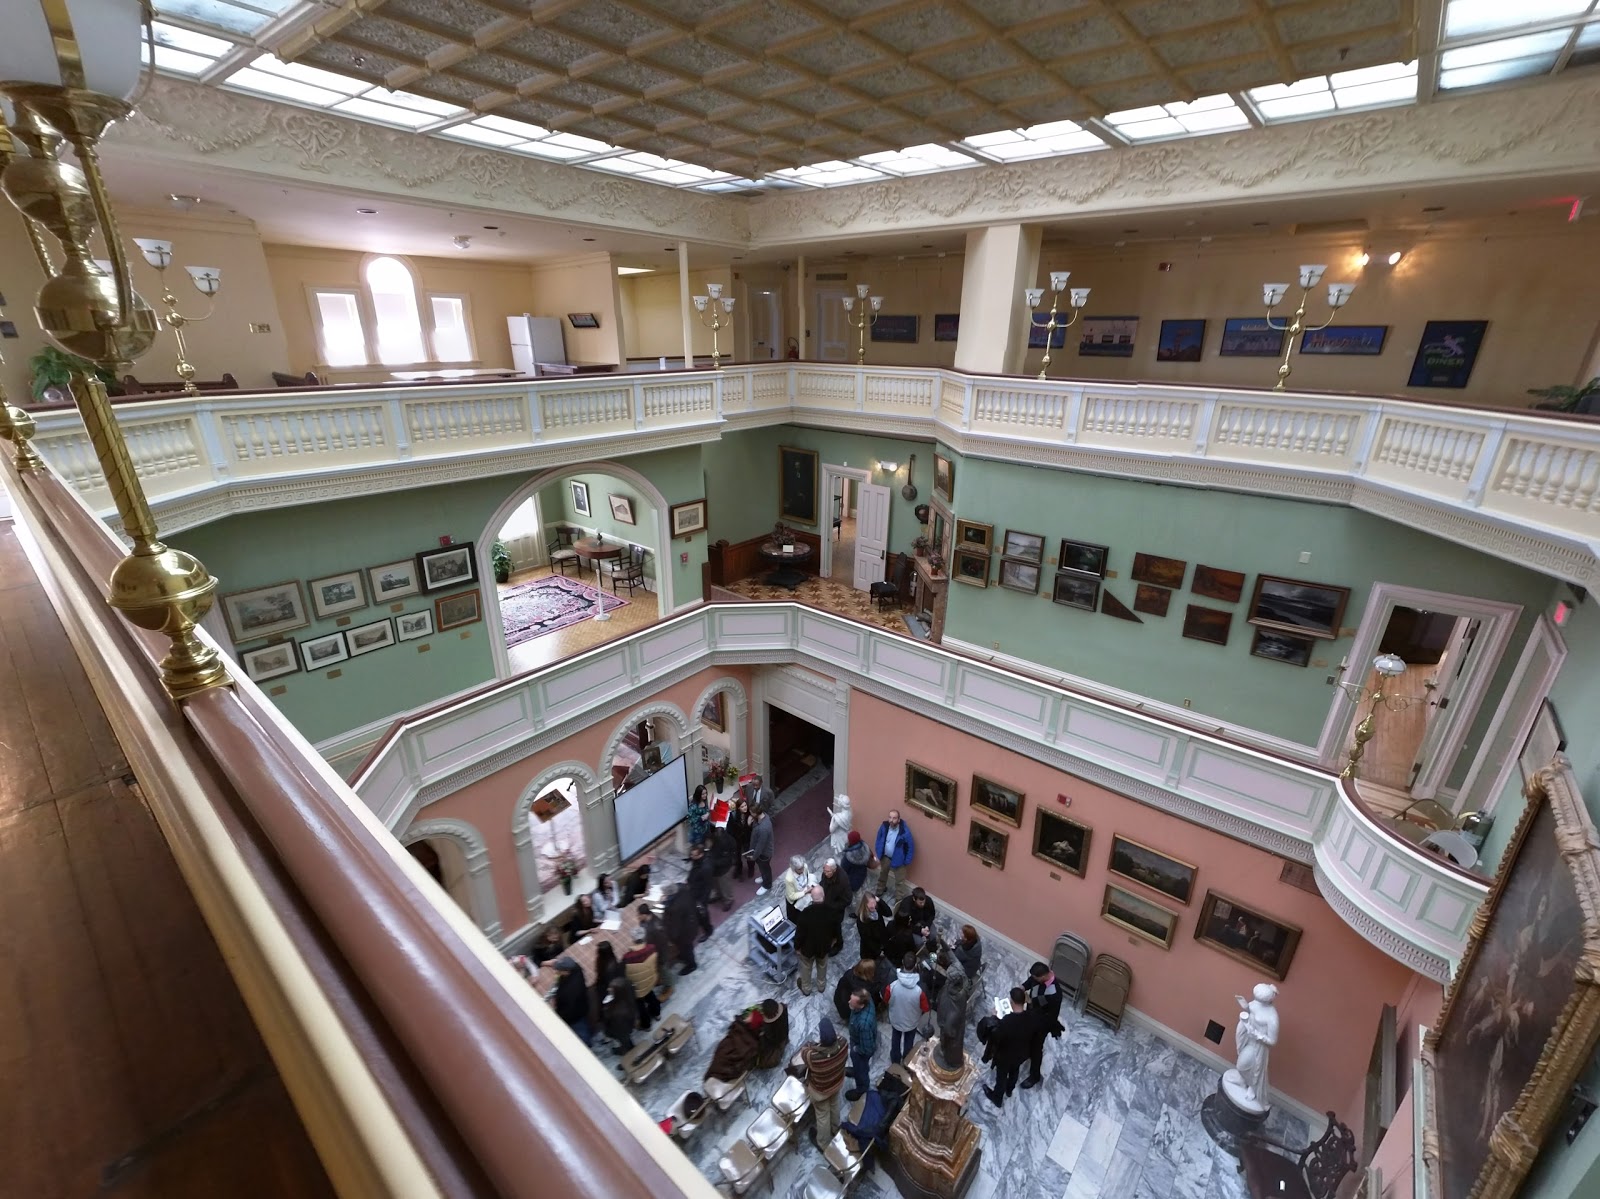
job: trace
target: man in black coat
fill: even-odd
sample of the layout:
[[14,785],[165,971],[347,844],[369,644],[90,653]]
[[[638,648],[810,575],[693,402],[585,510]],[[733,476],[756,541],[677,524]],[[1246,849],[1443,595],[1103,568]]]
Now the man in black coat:
[[908,900],[904,906],[908,911],[909,924],[915,933],[924,937],[931,935],[936,925],[937,908],[934,902],[921,886],[914,887]]
[[682,976],[693,972],[698,968],[695,953],[697,930],[696,903],[688,887],[680,885],[668,897],[662,924],[667,938],[673,946]]
[[711,863],[702,845],[697,844],[690,849],[690,866],[686,885],[692,898],[695,916],[699,926],[702,941],[714,932],[709,913],[709,904],[714,888]]
[[554,998],[554,1008],[558,1016],[572,1028],[586,1046],[591,1043],[592,1035],[589,1019],[590,999],[587,983],[581,968],[571,956],[562,956],[555,961],[554,966],[559,976]]
[[1039,1019],[1037,1012],[1031,1009],[1027,996],[1022,988],[1018,987],[1010,991],[1010,1013],[999,1020],[987,1037],[983,1061],[993,1061],[996,1068],[996,1078],[994,1087],[985,1086],[984,1094],[998,1108],[1003,1107],[1005,1099],[1012,1094],[1017,1082],[1021,1066],[1030,1056],[1035,1027]]
[[[796,912],[795,950],[799,958],[798,984],[803,995],[810,995],[815,990],[821,992],[826,986],[827,957],[833,952],[835,925],[833,914],[824,902],[824,890],[819,884],[811,889],[809,904]],[[814,989],[811,981],[813,973],[816,979]]]
[[1037,960],[1030,968],[1029,977],[1025,984],[1029,1005],[1036,1017],[1029,1050],[1030,1076],[1020,1085],[1025,1089],[1039,1085],[1042,1080],[1042,1058],[1046,1036],[1059,1037],[1064,1030],[1060,1017],[1063,995],[1055,976],[1046,963]]
[[735,839],[726,828],[713,828],[710,841],[710,859],[714,895],[719,896],[724,912],[732,908],[732,891],[730,875],[739,859],[739,849]]

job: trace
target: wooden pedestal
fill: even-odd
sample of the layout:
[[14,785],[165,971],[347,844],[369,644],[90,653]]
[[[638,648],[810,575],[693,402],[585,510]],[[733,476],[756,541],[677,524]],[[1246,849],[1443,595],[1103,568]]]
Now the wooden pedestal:
[[961,1199],[975,1180],[981,1154],[979,1129],[963,1115],[963,1107],[980,1074],[978,1065],[969,1056],[960,1070],[952,1072],[941,1068],[934,1053],[937,1038],[919,1043],[903,1065],[912,1082],[905,1104],[890,1129],[890,1154],[883,1163],[905,1199]]

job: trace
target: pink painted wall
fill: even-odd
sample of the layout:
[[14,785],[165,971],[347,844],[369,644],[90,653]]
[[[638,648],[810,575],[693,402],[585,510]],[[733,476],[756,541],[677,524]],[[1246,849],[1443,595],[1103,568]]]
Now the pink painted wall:
[[1413,1095],[1408,1092],[1397,1107],[1395,1118],[1371,1163],[1380,1171],[1382,1182],[1381,1199],[1413,1199],[1414,1140],[1413,1131]]
[[[1271,1059],[1271,1084],[1318,1111],[1336,1110],[1346,1123],[1359,1122],[1360,1109],[1348,1109],[1349,1097],[1359,1092],[1382,1003],[1398,1003],[1415,974],[1363,940],[1321,898],[1279,881],[1281,859],[857,691],[851,694],[850,791],[863,835],[874,831],[891,806],[900,807],[918,845],[910,879],[1047,958],[1058,932],[1069,930],[1128,962],[1135,976],[1129,1004],[1202,1045],[1208,1019],[1229,1029],[1219,1052],[1232,1058],[1235,997],[1267,976],[1193,939],[1204,891],[1213,888],[1303,928],[1303,936],[1278,1000],[1283,1019],[1281,1040]],[[1181,912],[1177,936],[1170,950],[1128,934],[1099,915],[1108,880],[1174,908],[1178,905],[1106,871],[1112,835],[1118,832],[1198,866],[1196,896]],[[1021,829],[1012,830],[1003,872],[987,867],[967,852],[971,779],[974,771],[1026,793]],[[1034,805],[1042,804],[1092,828],[1086,878],[1068,875],[1031,855]],[[951,827],[902,803],[907,756],[959,782],[958,820]],[[1070,807],[1059,807],[1057,794],[1070,796]]]
[[[600,762],[607,743],[628,712],[599,722],[535,754],[482,779],[418,811],[416,822],[447,817],[465,821],[478,829],[485,839],[500,917],[505,933],[521,928],[528,920],[516,857],[512,826],[513,814],[524,789],[546,768],[571,759],[587,764],[603,782],[609,777],[609,763]],[[731,677],[739,681],[749,695],[751,680],[749,667],[735,666],[702,671],[661,692],[633,696],[629,710],[662,701],[672,703],[694,721],[693,705],[704,690],[718,680]],[[748,762],[748,740],[737,753],[739,762]],[[698,781],[698,763],[690,763],[691,784]]]

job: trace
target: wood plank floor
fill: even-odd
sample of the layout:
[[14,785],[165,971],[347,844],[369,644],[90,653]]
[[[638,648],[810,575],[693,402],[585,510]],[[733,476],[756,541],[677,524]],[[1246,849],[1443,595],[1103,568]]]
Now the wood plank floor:
[[230,1196],[325,1196],[333,1193],[246,1008],[185,885],[59,623],[7,523],[0,525],[0,914],[0,1127],[5,1130],[6,1159],[0,1165],[0,1195],[38,1198],[104,1195],[142,1199]]

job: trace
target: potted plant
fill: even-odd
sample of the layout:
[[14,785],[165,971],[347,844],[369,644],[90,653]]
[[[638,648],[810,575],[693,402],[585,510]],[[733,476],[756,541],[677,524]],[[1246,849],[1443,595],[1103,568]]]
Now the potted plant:
[[75,374],[91,374],[98,378],[112,394],[121,393],[113,374],[83,358],[65,352],[53,345],[47,345],[31,357],[28,363],[31,374],[31,389],[34,402],[71,402],[70,381]]
[[511,560],[508,549],[502,541],[496,540],[493,544],[491,552],[491,563],[495,579],[498,584],[506,584],[509,580],[511,569]]
[[731,785],[737,785],[740,775],[739,770],[731,758],[726,761],[724,771],[727,782]]
[[1554,386],[1538,389],[1528,389],[1528,394],[1541,398],[1544,402],[1534,405],[1535,409],[1586,414],[1600,414],[1600,375],[1580,387],[1564,386]]
[[569,853],[564,852],[558,860],[556,865],[557,873],[561,881],[563,892],[567,895],[571,895],[574,878],[578,875],[580,868],[576,858]]
[[930,538],[925,535],[919,535],[911,542],[914,553],[918,556],[926,557],[931,549],[932,545]]

